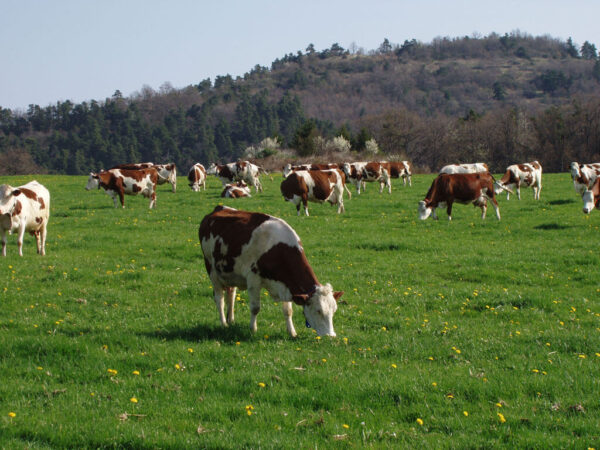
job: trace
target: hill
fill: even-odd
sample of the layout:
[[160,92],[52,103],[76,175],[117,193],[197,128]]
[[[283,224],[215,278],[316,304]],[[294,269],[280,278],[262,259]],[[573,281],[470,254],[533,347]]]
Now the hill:
[[[31,105],[25,113],[0,108],[0,165],[6,173],[40,170],[55,173],[78,174],[128,161],[173,161],[185,169],[193,163],[277,154],[279,148],[292,148],[299,157],[324,158],[402,157],[410,159],[425,172],[448,162],[485,160],[498,172],[511,162],[538,159],[547,171],[562,171],[572,159],[589,161],[600,159],[600,64],[595,46],[586,41],[579,50],[570,39],[566,42],[547,36],[535,37],[520,33],[480,37],[438,38],[427,44],[414,40],[395,45],[385,39],[378,49],[367,52],[356,48],[348,50],[336,44],[320,52],[312,46],[274,61],[269,68],[257,65],[242,77],[218,76],[178,90],[166,83],[157,92],[147,86],[127,99],[118,90],[111,99],[74,104],[68,101],[45,107]],[[365,144],[373,139],[382,155],[372,155],[372,147]],[[348,144],[339,146],[331,140],[342,135]],[[348,146],[356,153],[348,156]]]

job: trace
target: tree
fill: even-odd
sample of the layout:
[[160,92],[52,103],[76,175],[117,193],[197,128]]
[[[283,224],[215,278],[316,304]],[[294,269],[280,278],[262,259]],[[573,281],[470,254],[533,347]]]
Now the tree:
[[587,41],[585,41],[581,48],[581,55],[583,59],[589,60],[593,60],[597,59],[597,51],[595,45]]
[[506,91],[505,89],[500,82],[496,81],[493,85],[492,89],[493,93],[493,97],[496,101],[497,100],[501,101],[505,99]]
[[579,53],[575,45],[574,45],[571,37],[569,37],[566,43],[566,50],[568,55],[574,58],[578,58],[579,57]]
[[382,44],[381,43],[377,51],[381,54],[388,54],[392,52],[392,46],[387,38],[385,38]]
[[315,154],[316,150],[316,138],[320,136],[315,120],[310,119],[306,121],[300,126],[296,132],[292,143],[292,147],[295,148],[300,156],[307,156]]

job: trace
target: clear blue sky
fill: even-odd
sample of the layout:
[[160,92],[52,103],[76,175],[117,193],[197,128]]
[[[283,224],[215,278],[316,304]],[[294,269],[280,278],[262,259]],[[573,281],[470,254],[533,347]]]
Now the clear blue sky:
[[177,89],[219,75],[241,76],[257,64],[269,67],[273,60],[291,52],[304,51],[310,42],[320,51],[337,42],[346,49],[354,44],[367,50],[376,49],[386,37],[394,44],[411,38],[427,43],[438,37],[484,36],[494,32],[502,34],[516,30],[535,36],[546,35],[565,40],[570,36],[579,47],[586,40],[600,48],[600,1],[590,0],[364,0],[164,0],[0,0],[0,106],[24,111],[30,103],[44,106],[68,99],[77,103],[94,99],[102,101],[118,90],[127,97],[147,85],[156,90],[167,81]]

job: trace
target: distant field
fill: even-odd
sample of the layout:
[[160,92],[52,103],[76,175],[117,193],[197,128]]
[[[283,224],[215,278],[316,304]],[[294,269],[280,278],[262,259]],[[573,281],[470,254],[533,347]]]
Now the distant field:
[[[207,192],[193,193],[181,177],[176,195],[166,185],[158,187],[157,210],[148,210],[147,199],[126,196],[126,209],[117,209],[102,191],[85,192],[86,177],[40,176],[36,178],[50,189],[52,202],[46,257],[36,256],[34,238],[26,236],[23,259],[18,257],[15,235],[9,237],[8,256],[0,261],[0,448],[111,447],[124,448],[195,448],[468,447],[598,448],[600,444],[600,301],[599,211],[585,217],[568,174],[545,174],[541,200],[535,203],[531,189],[523,189],[522,200],[499,198],[502,221],[497,221],[491,207],[485,222],[473,206],[455,205],[451,224],[442,210],[439,221],[417,219],[417,202],[423,198],[434,176],[415,175],[411,189],[394,180],[392,195],[380,194],[372,183],[363,194],[346,201],[346,213],[338,216],[329,205],[309,204],[311,217],[297,217],[294,205],[284,202],[279,192],[280,174],[262,178],[266,191],[251,198],[222,201],[220,183],[211,176]],[[236,324],[226,330],[220,326],[196,233],[201,219],[220,202],[237,208],[265,212],[285,219],[298,233],[318,279],[346,292],[333,321],[338,337],[318,339],[312,330],[305,328],[301,310],[295,307],[296,341],[288,337],[281,311],[265,294],[256,336],[250,333],[247,294],[242,292],[236,306]],[[18,186],[33,177],[0,177],[0,182]]]

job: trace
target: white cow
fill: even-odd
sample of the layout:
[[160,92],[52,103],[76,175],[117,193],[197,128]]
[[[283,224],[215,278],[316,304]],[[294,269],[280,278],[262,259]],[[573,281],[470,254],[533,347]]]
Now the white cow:
[[188,177],[189,185],[194,192],[198,192],[200,190],[200,186],[203,186],[203,189],[206,190],[206,171],[203,165],[199,163],[195,163],[190,169],[188,173]]
[[19,255],[23,257],[22,248],[24,235],[26,230],[36,237],[37,253],[45,256],[45,247],[47,227],[50,213],[50,195],[47,189],[35,180],[22,186],[15,188],[5,184],[0,186],[0,231],[2,235],[2,254],[6,257],[6,232],[11,233],[18,231],[18,245]]
[[591,189],[595,181],[600,176],[600,163],[580,164],[577,162],[572,162],[570,166],[571,175],[576,193],[582,195],[587,190]]
[[[542,186],[542,168],[538,161],[534,161],[529,163],[510,165],[501,179],[496,182],[495,193],[498,194],[507,187],[510,189],[516,188],[517,195],[519,200],[521,199],[520,188],[522,186],[526,187],[531,186],[533,190],[535,200],[539,200]],[[507,201],[510,197],[510,191],[507,190]]]

